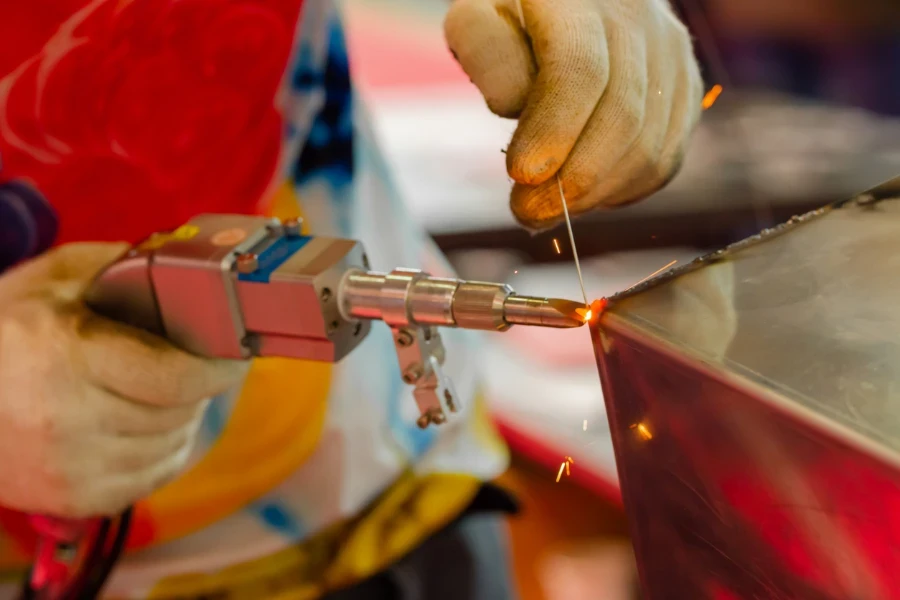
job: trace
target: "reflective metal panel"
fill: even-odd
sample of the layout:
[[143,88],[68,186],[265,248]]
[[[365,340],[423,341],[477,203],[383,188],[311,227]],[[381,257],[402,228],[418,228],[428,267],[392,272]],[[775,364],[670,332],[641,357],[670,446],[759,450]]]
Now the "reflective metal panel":
[[613,297],[592,331],[612,430],[623,497],[628,511],[646,599],[710,600],[900,600],[900,177],[854,199],[799,218]]

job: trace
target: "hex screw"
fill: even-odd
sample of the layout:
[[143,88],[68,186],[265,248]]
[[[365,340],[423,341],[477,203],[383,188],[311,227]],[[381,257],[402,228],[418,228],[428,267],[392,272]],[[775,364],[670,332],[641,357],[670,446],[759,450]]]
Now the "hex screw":
[[402,375],[403,381],[408,384],[413,384],[419,380],[423,375],[422,368],[419,364],[415,364],[407,368]]
[[282,222],[282,228],[283,232],[286,237],[299,237],[302,233],[302,219],[296,218],[290,218],[292,219],[287,219]]
[[397,335],[396,340],[398,345],[402,347],[408,347],[412,345],[414,341],[414,337],[409,331],[405,330],[401,330]]
[[250,253],[244,253],[237,256],[236,261],[236,267],[238,272],[242,274],[250,274],[255,272],[259,266],[257,255]]

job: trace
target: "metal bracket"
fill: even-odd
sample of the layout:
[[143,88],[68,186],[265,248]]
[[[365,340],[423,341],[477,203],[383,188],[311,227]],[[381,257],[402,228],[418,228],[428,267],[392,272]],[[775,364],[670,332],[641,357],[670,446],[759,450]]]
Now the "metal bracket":
[[392,327],[393,335],[403,381],[414,386],[413,394],[421,414],[416,424],[423,429],[432,424],[439,425],[447,422],[448,414],[458,412],[461,407],[457,396],[449,378],[444,375],[442,366],[445,358],[445,351],[440,335],[435,327]]

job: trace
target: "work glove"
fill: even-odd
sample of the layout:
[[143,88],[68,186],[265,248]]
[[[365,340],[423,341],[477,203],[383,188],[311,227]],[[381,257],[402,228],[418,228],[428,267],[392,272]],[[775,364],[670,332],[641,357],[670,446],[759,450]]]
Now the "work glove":
[[99,317],[84,306],[83,295],[97,273],[128,248],[120,244],[74,244],[63,246],[0,276],[0,505],[30,513],[75,518],[115,514],[172,479],[186,464],[207,400],[239,383],[246,370],[244,363],[204,359],[186,353],[155,336]]
[[665,185],[676,174],[701,111],[703,85],[688,32],[665,0],[519,0],[503,0],[455,0],[445,20],[445,35],[451,51],[496,115],[520,121],[505,155],[509,175],[514,181],[510,202],[513,214],[526,228],[543,229],[554,225],[563,217],[560,193],[555,175],[559,172],[566,200],[572,215],[600,207],[613,207],[641,199]]

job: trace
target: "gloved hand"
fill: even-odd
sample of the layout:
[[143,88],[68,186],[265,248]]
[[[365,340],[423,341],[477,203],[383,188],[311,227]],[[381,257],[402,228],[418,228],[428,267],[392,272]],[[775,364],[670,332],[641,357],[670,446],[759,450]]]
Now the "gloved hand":
[[160,338],[101,318],[87,309],[81,298],[95,275],[128,247],[120,244],[71,244],[57,249],[0,276],[0,500],[0,505],[32,513],[75,518],[114,514],[163,485],[185,466],[207,399],[239,383],[246,370],[243,363],[202,359],[181,351]]
[[688,30],[676,18],[666,0],[521,0],[521,14],[516,0],[454,0],[444,24],[448,46],[472,81],[481,91],[493,113],[520,121],[507,151],[507,170],[515,182],[510,201],[512,212],[523,225],[535,229],[549,228],[562,218],[562,206],[555,176],[559,171],[571,214],[582,213],[597,207],[615,207],[645,197],[667,183],[678,170],[691,132],[701,113],[703,86]]

